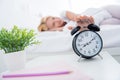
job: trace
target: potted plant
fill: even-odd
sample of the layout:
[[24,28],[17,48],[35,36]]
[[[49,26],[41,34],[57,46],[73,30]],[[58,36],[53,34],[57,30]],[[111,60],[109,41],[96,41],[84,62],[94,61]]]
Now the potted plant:
[[23,68],[24,68],[26,59],[25,56],[25,51],[24,51],[27,46],[34,44],[38,44],[40,42],[36,40],[35,41],[35,37],[36,33],[35,35],[34,30],[21,29],[16,26],[15,26],[10,30],[6,30],[8,29],[2,28],[0,31],[0,47],[3,51],[4,50],[5,55],[4,56],[5,63],[8,69],[11,70],[17,70]]

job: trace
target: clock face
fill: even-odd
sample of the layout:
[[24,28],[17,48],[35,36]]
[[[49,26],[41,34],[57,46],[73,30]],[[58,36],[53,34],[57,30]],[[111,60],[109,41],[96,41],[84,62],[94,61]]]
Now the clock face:
[[78,54],[77,55],[81,56],[79,55],[83,55],[82,56],[87,58],[92,57],[96,55],[101,51],[103,44],[102,40],[99,34],[93,31],[85,30],[87,31],[83,31],[79,33],[74,37],[73,42],[73,47],[74,51]]

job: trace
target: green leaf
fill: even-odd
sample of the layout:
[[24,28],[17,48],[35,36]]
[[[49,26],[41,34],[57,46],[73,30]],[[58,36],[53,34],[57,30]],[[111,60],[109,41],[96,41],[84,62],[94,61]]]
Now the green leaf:
[[7,29],[3,28],[0,30],[0,49],[3,49],[5,52],[6,53],[14,52],[23,50],[28,46],[34,44],[39,44],[40,42],[36,40],[35,41],[35,37],[37,34],[33,31],[35,30],[30,30],[17,28],[19,27],[15,25],[12,29],[13,30],[8,31]]

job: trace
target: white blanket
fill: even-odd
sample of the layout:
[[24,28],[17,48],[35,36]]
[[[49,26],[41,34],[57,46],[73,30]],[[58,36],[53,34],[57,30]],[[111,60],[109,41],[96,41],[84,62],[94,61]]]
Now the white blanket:
[[101,29],[100,34],[103,40],[104,44],[104,48],[111,48],[116,47],[120,47],[120,25],[103,25],[99,27],[101,27]]

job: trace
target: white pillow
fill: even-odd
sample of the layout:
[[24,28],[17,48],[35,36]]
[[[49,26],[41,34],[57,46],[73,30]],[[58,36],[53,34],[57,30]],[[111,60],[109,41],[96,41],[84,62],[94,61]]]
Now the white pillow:
[[94,20],[96,25],[100,25],[101,22],[106,19],[111,18],[112,18],[111,14],[107,12],[107,11],[103,9],[104,10],[102,10],[94,15],[93,14]]
[[94,20],[96,25],[100,25],[100,23],[104,20],[108,18],[111,18],[112,17],[111,14],[104,9],[100,8],[90,8],[88,9],[82,13],[83,15],[92,16],[93,16]]
[[114,18],[108,18],[110,19],[103,20],[100,25],[111,25],[109,24],[114,25],[118,25],[119,24],[120,26],[120,19]]
[[109,5],[102,8],[106,9],[114,18],[116,18],[120,19],[120,5]]
[[51,31],[47,31],[45,32],[40,32],[36,38],[37,38],[37,41],[38,39],[41,43],[41,44],[33,46],[28,47],[27,51],[30,52],[36,52],[34,53],[43,52],[55,52],[66,51],[72,48],[72,35],[71,37],[70,33],[65,32],[53,31],[49,32]]

